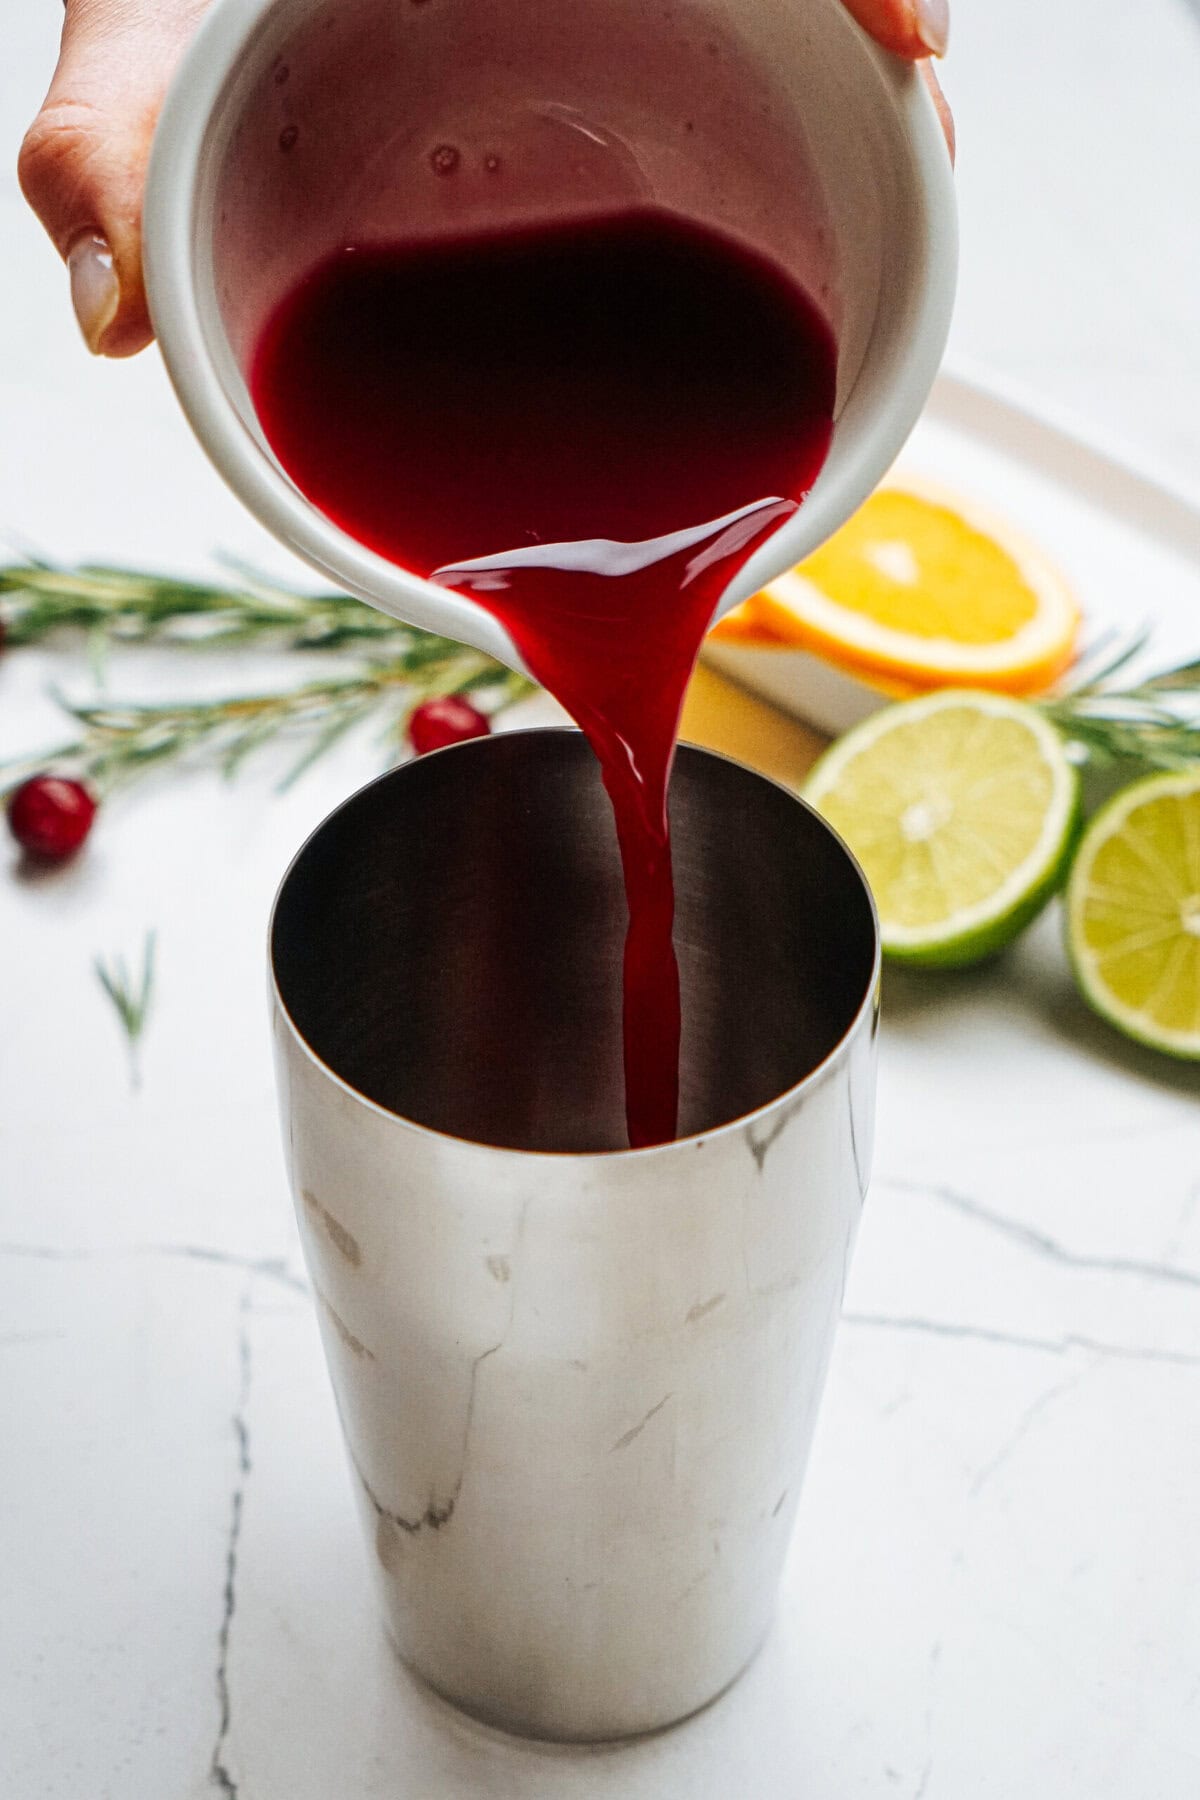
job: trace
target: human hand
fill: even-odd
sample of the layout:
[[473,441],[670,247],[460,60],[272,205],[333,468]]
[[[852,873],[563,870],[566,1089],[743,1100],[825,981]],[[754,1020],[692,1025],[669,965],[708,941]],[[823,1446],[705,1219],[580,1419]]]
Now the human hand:
[[909,60],[917,61],[939,114],[952,160],[955,153],[955,136],[953,118],[929,59],[945,55],[949,37],[949,0],[844,0],[844,4],[861,26],[885,48]]
[[[142,273],[141,234],[142,196],[154,128],[169,79],[209,0],[68,0],[58,63],[47,97],[22,145],[18,170],[23,192],[69,268],[71,298],[87,345],[94,353],[114,357],[131,356],[152,340]],[[953,152],[953,129],[948,110],[926,59],[944,52],[948,30],[948,0],[843,0],[852,14],[885,48],[920,63],[939,107]]]
[[58,62],[47,97],[24,139],[17,168],[23,192],[68,266],[72,302],[87,345],[94,353],[121,358],[141,350],[152,338],[142,274],[141,241],[142,199],[154,126],[174,68],[209,0],[68,0]]

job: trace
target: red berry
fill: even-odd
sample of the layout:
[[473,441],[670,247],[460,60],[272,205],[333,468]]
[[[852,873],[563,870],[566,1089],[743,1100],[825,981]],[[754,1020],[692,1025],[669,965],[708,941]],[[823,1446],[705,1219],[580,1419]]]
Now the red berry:
[[23,782],[10,796],[7,815],[10,829],[18,844],[30,854],[46,861],[61,862],[78,850],[90,831],[97,808],[95,799],[81,782],[49,774],[39,774]]
[[447,696],[428,701],[414,709],[409,718],[407,728],[410,741],[418,756],[455,744],[491,734],[491,724],[488,717],[464,699],[456,696]]

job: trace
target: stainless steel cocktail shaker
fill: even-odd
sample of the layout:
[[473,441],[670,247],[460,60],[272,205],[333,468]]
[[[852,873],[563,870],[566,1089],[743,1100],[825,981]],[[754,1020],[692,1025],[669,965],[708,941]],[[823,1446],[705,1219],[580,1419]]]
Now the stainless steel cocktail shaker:
[[308,840],[281,886],[271,937],[280,1094],[291,1175],[338,1407],[388,1626],[403,1658],[450,1701],[505,1729],[553,1738],[606,1739],[660,1727],[705,1704],[737,1676],[768,1630],[828,1360],[870,1160],[879,969],[874,910],[858,868],[828,828],[791,794],[730,761],[683,746],[671,793],[684,1025],[680,1142],[625,1151],[619,1008],[624,902],[610,811],[588,745],[573,731],[533,731],[477,741],[403,767],[353,797]]

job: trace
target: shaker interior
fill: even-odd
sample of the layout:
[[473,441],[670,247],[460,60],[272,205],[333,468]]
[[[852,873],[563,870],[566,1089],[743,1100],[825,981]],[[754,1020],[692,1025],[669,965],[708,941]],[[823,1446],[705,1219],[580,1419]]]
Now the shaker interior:
[[[526,1151],[601,1151],[626,1148],[621,1039],[621,972],[626,910],[611,811],[594,758],[581,734],[564,730],[509,733],[430,756],[383,778],[348,801],[304,847],[283,884],[273,923],[272,956],[279,993],[289,1017],[317,1057],[355,1090],[414,1122],[458,1137]],[[804,1079],[842,1039],[868,994],[875,964],[875,919],[861,875],[830,831],[792,795],[721,756],[681,745],[671,791],[683,1025],[680,1134],[699,1134],[756,1109]]]

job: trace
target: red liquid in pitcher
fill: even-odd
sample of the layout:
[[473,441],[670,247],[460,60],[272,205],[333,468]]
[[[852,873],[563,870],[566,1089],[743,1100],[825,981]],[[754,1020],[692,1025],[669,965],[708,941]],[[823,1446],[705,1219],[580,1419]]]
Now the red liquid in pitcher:
[[710,231],[649,211],[472,239],[345,250],[318,265],[273,313],[255,353],[252,392],[267,438],[298,487],[338,525],[396,564],[467,593],[502,621],[533,674],[577,720],[596,750],[616,817],[630,916],[625,956],[624,1047],[630,1144],[665,1142],[676,1134],[680,1016],[666,794],[684,693],[717,601],[742,564],[808,492],[828,450],[837,359],[830,331],[804,293],[769,263]]

